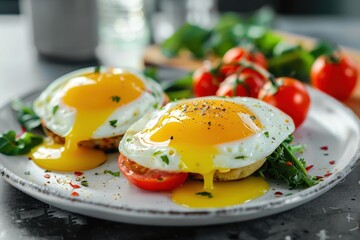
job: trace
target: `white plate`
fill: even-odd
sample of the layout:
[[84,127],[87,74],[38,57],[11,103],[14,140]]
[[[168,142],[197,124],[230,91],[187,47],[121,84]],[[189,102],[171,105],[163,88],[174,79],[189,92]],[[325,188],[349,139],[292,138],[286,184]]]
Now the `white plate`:
[[[307,172],[311,175],[318,176],[330,175],[323,179],[318,185],[304,190],[289,190],[287,186],[275,181],[270,181],[270,191],[262,197],[245,204],[224,208],[190,209],[174,204],[166,193],[155,193],[143,191],[129,184],[122,176],[116,177],[103,173],[106,169],[118,172],[116,160],[117,154],[109,155],[109,160],[103,165],[93,170],[84,172],[84,180],[88,181],[89,187],[83,187],[74,190],[79,193],[79,197],[72,197],[71,193],[74,191],[69,182],[80,185],[73,173],[46,173],[25,156],[11,157],[0,155],[0,174],[8,182],[20,190],[42,201],[66,210],[98,218],[122,222],[152,225],[192,226],[214,224],[248,220],[284,211],[305,203],[331,189],[353,169],[358,161],[360,144],[360,128],[359,121],[353,112],[337,101],[318,91],[309,88],[312,100],[312,106],[308,118],[303,126],[295,132],[295,141],[307,145],[307,149],[303,156],[309,165],[313,165],[312,169]],[[5,132],[11,129],[20,129],[8,104],[0,110],[0,132]],[[31,100],[38,95],[38,91],[24,99]],[[51,178],[45,178],[44,174],[49,174]],[[278,196],[277,192],[282,192],[283,196]],[[328,150],[324,150],[323,146],[327,146]]]

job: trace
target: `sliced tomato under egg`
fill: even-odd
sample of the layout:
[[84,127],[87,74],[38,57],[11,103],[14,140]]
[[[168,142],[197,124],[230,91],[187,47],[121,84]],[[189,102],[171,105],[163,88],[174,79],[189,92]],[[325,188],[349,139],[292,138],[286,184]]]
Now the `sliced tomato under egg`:
[[158,170],[154,169],[150,169],[142,166],[132,161],[122,154],[120,154],[118,161],[118,165],[120,170],[125,177],[131,182],[138,187],[145,190],[156,191],[170,191],[182,185],[186,180],[188,176],[188,173],[180,172],[171,172]]

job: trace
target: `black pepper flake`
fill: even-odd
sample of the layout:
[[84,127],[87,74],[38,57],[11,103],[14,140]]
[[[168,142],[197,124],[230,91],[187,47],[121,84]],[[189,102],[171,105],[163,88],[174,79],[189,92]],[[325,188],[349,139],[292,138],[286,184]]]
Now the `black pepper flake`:
[[171,135],[170,140],[173,140],[175,138],[172,136]]

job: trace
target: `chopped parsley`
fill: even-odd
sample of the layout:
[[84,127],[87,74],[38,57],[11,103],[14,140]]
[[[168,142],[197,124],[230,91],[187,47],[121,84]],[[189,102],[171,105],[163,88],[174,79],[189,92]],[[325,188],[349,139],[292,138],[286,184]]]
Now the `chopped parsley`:
[[204,191],[202,192],[197,192],[196,195],[205,196],[207,196],[209,198],[213,198],[213,197],[212,193]]
[[256,121],[256,117],[252,115],[251,114],[250,119],[254,121],[255,119]]
[[88,185],[88,181],[84,180],[85,181],[81,181],[81,185],[85,187],[86,187],[90,186]]
[[267,131],[263,133],[265,134],[264,135],[268,138],[269,138],[269,132]]
[[240,156],[236,156],[235,159],[243,159],[248,158],[246,156],[242,155]]
[[57,106],[54,106],[52,111],[53,115],[55,115],[59,108],[59,105],[55,105]]
[[96,66],[94,72],[95,73],[100,73],[100,69],[101,67],[100,66]]
[[120,172],[118,171],[119,172],[114,172],[110,170],[104,170],[104,174],[109,174],[115,177],[119,177],[120,176]]
[[169,163],[169,159],[167,155],[162,155],[161,157],[162,161],[168,165]]
[[121,98],[120,96],[111,96],[112,101],[118,103],[120,103],[118,102],[122,99]]
[[162,151],[161,150],[157,150],[157,151],[153,153],[153,156],[156,156],[162,153]]
[[31,175],[30,171],[27,171],[23,173],[26,175]]
[[153,103],[153,108],[157,109],[159,106],[158,102],[157,104],[156,102],[154,105]]
[[109,122],[112,127],[116,128],[117,120],[110,120]]
[[46,169],[44,172],[46,173],[51,172],[51,170]]

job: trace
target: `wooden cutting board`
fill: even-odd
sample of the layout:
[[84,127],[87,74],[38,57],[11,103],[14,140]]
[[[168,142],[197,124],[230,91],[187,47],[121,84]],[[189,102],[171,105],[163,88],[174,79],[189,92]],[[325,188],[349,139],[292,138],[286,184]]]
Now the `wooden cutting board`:
[[[168,67],[181,69],[189,71],[193,71],[201,66],[204,60],[196,60],[192,58],[189,53],[183,52],[177,57],[173,58],[167,58],[162,54],[159,46],[153,45],[148,47],[145,51],[144,56],[144,63],[147,65],[164,66]],[[315,45],[316,39],[300,35],[293,34],[281,32],[276,32],[280,35],[288,42],[293,43],[300,44],[306,48],[310,49]],[[351,97],[343,103],[350,108],[360,117],[360,73],[359,78],[356,86],[354,91]],[[360,69],[360,51],[353,49],[345,47],[341,47],[345,53],[355,61]],[[215,61],[215,58],[206,59],[210,61]]]

